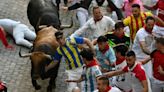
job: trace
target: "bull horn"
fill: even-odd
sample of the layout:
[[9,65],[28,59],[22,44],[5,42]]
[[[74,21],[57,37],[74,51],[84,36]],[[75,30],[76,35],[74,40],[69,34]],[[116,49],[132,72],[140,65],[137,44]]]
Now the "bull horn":
[[73,25],[73,18],[71,18],[71,24],[69,25],[61,25],[60,28],[62,29],[67,28],[71,28]]
[[41,25],[40,24],[39,29],[42,29],[48,26],[46,25]]
[[21,51],[21,47],[19,51],[19,56],[22,57],[30,57],[32,53],[24,54],[22,56]]
[[51,60],[52,60],[52,59],[51,55],[46,54],[45,56]]

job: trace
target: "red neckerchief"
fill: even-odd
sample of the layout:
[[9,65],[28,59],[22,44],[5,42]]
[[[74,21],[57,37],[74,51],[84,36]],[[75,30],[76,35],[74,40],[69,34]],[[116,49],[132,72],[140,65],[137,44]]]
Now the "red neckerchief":
[[148,33],[152,34],[152,30],[148,29],[147,28],[145,24],[144,28]]
[[104,49],[105,50],[100,51],[104,54],[105,54],[107,50],[108,52],[109,48],[109,45],[107,43]]
[[108,86],[104,92],[109,92],[107,91],[111,90],[111,86]]
[[86,66],[87,68],[90,67],[98,65],[96,60],[94,59],[87,65]]
[[113,34],[117,36],[117,37],[121,39],[122,38],[123,38],[125,34],[124,33],[119,35],[116,35],[115,32]]
[[125,57],[119,57],[121,58],[117,58],[116,63],[116,65],[121,64],[125,59]]

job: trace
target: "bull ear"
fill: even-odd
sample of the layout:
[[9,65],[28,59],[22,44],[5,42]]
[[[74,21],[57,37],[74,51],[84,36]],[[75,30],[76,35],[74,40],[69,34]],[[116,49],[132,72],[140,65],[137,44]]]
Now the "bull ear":
[[51,60],[52,60],[52,59],[51,55],[46,54],[45,56]]

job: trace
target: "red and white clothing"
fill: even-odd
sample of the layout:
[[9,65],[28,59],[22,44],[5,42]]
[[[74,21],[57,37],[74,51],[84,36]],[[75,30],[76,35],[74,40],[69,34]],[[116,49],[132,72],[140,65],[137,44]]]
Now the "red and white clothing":
[[148,78],[146,75],[145,71],[141,64],[136,62],[132,68],[130,68],[127,66],[123,69],[122,70],[122,71],[127,72],[130,74],[130,78],[128,79],[129,83],[131,83],[133,90],[132,92],[142,92],[143,88],[142,83],[141,82],[145,80],[147,80],[148,84],[149,91],[147,92],[151,92],[149,79]]
[[[158,0],[158,3],[157,1],[156,6],[155,4],[152,8],[157,10],[157,13],[158,17],[164,21],[164,0]],[[158,21],[156,24],[158,28],[158,32],[159,30],[158,34],[160,31],[160,35],[161,33],[163,37],[164,35],[164,26],[162,26]]]
[[[122,74],[115,77],[114,82],[116,86],[125,92],[130,92],[130,90],[132,90],[131,84],[130,84],[128,80],[129,80],[129,76],[130,77],[128,73],[124,73],[126,74]],[[127,64],[125,58],[119,58],[121,59],[117,59],[116,62],[116,67],[115,65],[116,69],[117,70],[122,70],[125,66],[126,68]]]
[[[29,26],[25,26],[27,25],[21,23],[18,21],[13,20],[9,19],[0,19],[0,26],[2,26],[5,31],[6,32],[13,36],[14,40],[15,40],[16,44],[25,46],[26,47],[30,48],[34,45],[32,43],[28,41],[29,40],[35,40],[36,36],[35,32],[34,32],[27,27]],[[27,38],[28,40],[26,40]]]
[[164,89],[164,75],[161,75],[158,71],[159,66],[163,67],[161,68],[164,69],[164,60],[163,56],[164,58],[164,53],[159,52],[161,51],[156,50],[152,53],[151,58],[152,56],[153,70],[153,78],[154,76],[152,83],[152,91],[155,92],[162,92],[162,89]]
[[84,80],[84,87],[82,88],[82,92],[94,92],[94,89],[95,91],[97,87],[96,83],[96,79],[97,77],[102,75],[99,65],[98,65],[96,60],[95,59],[93,60],[87,65],[85,65],[87,66],[83,68],[82,76]]
[[[155,44],[153,42],[155,41],[153,35],[152,34],[156,31],[157,31],[156,27],[154,25],[152,32],[152,33],[147,32],[145,29],[146,28],[141,28],[137,33],[135,38],[134,41],[132,48],[132,49],[135,53],[136,55],[137,61],[142,61],[148,57],[149,56],[145,54],[142,49],[140,45],[141,42],[145,42],[148,49],[149,50],[151,51],[152,50],[152,46]],[[152,66],[151,62],[146,63],[148,64],[143,65],[146,72],[149,78],[152,78]]]
[[[158,0],[158,1],[155,6],[151,7],[154,9],[157,9],[158,11],[158,17],[162,19],[164,22],[164,0]],[[158,26],[161,26],[159,25],[161,24],[157,23]]]
[[6,34],[2,27],[0,25],[0,39],[5,47],[7,47],[9,45],[6,38]]
[[[111,86],[107,87],[107,89],[103,92],[123,92],[121,91],[116,87],[109,87]],[[97,90],[93,91],[96,92],[100,92]]]

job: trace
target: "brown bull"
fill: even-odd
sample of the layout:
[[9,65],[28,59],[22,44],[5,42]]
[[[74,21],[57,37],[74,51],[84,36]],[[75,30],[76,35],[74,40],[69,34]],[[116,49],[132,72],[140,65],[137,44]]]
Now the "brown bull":
[[28,53],[28,54],[21,55],[21,50],[19,53],[20,56],[23,57],[30,57],[31,63],[31,73],[32,83],[36,90],[40,89],[41,87],[42,86],[38,85],[36,80],[39,78],[44,79],[50,77],[49,85],[47,89],[49,90],[47,91],[51,91],[52,89],[52,85],[55,84],[55,80],[57,76],[59,66],[59,62],[56,63],[58,63],[54,68],[49,70],[46,72],[45,73],[45,68],[52,60],[51,56],[54,54],[58,46],[58,44],[54,35],[54,34],[57,30],[55,28],[51,27],[46,27],[44,28],[37,33],[37,36],[35,41],[34,42],[34,47],[32,53]]

